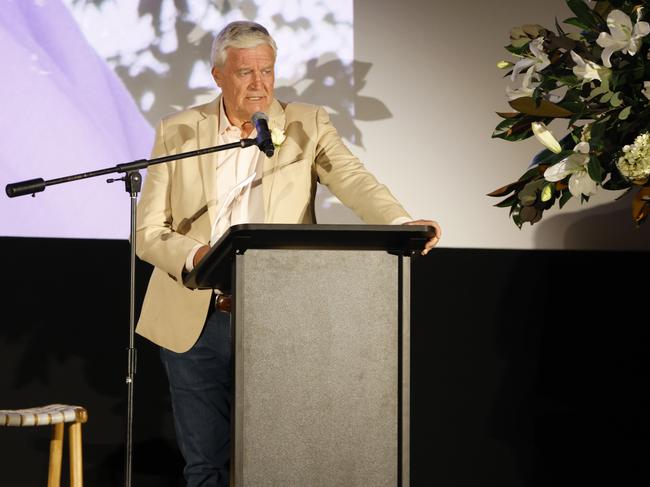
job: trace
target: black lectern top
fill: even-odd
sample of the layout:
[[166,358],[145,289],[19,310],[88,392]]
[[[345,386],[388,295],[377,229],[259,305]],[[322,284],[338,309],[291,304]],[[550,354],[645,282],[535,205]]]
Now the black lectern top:
[[289,224],[243,224],[230,227],[193,270],[184,277],[184,285],[191,289],[218,289],[229,293],[231,286],[233,256],[243,253],[249,249],[292,249],[315,250],[382,250],[401,255],[410,255],[424,248],[425,242],[436,234],[432,226],[389,225]]

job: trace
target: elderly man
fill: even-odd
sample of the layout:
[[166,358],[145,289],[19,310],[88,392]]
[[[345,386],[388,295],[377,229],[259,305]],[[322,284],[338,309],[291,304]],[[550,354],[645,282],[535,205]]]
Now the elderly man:
[[440,229],[436,222],[425,220],[413,221],[384,185],[380,184],[345,147],[323,108],[299,103],[284,103],[274,99],[274,68],[277,46],[264,27],[252,22],[233,22],[225,27],[215,39],[212,50],[213,76],[222,93],[213,102],[172,115],[158,125],[153,157],[184,152],[257,136],[250,117],[257,112],[268,113],[270,129],[279,135],[280,146],[270,158],[253,146],[150,167],[138,207],[137,251],[140,258],[155,265],[136,331],[161,347],[161,356],[168,376],[178,442],[186,463],[184,473],[188,486],[228,486],[231,383],[231,335],[228,296],[219,295],[216,300],[212,291],[191,291],[182,285],[183,274],[191,270],[229,226],[247,222],[288,223],[315,223],[314,198],[317,182],[324,184],[347,206],[369,224],[423,224],[435,226],[436,234],[424,247],[425,254],[439,241]]

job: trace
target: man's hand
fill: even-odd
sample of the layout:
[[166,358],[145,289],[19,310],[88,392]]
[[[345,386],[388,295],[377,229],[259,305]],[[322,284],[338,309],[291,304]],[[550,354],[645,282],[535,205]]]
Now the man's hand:
[[200,247],[197,251],[193,258],[193,266],[196,267],[197,265],[201,260],[208,252],[211,248],[212,247],[205,245],[207,246]]
[[434,227],[435,231],[435,236],[428,240],[425,245],[423,250],[421,252],[422,255],[426,255],[439,241],[441,237],[441,230],[440,226],[436,221],[428,220],[418,220],[404,223],[404,225],[415,225],[430,226]]

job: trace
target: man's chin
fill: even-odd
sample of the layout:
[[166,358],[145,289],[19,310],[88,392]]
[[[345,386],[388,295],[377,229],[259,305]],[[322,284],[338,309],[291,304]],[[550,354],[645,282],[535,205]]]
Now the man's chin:
[[246,104],[247,111],[249,112],[251,116],[255,113],[258,112],[268,113],[270,106],[270,101],[265,100],[262,102],[251,102]]

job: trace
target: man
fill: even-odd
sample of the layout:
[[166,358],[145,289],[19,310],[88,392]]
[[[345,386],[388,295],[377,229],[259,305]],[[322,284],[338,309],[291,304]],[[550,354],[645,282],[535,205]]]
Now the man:
[[228,486],[231,374],[229,298],[220,294],[216,300],[211,290],[192,291],[182,286],[183,274],[191,270],[230,225],[247,222],[290,223],[314,223],[314,200],[316,181],[324,184],[367,223],[381,224],[402,223],[433,225],[437,235],[425,244],[424,254],[438,242],[441,230],[436,222],[423,220],[413,221],[388,190],[373,177],[343,144],[323,108],[299,103],[282,103],[273,98],[276,45],[263,26],[251,22],[235,22],[226,26],[216,37],[212,50],[213,76],[222,94],[213,102],[172,115],[159,123],[153,157],[184,152],[256,136],[250,117],[256,112],[268,113],[270,127],[281,144],[270,159],[253,146],[150,167],[138,207],[137,249],[139,257],[155,266],[146,295],[137,329],[138,333],[161,346],[161,355],[169,380],[175,423],[180,449],[186,461],[184,472],[188,486]]

